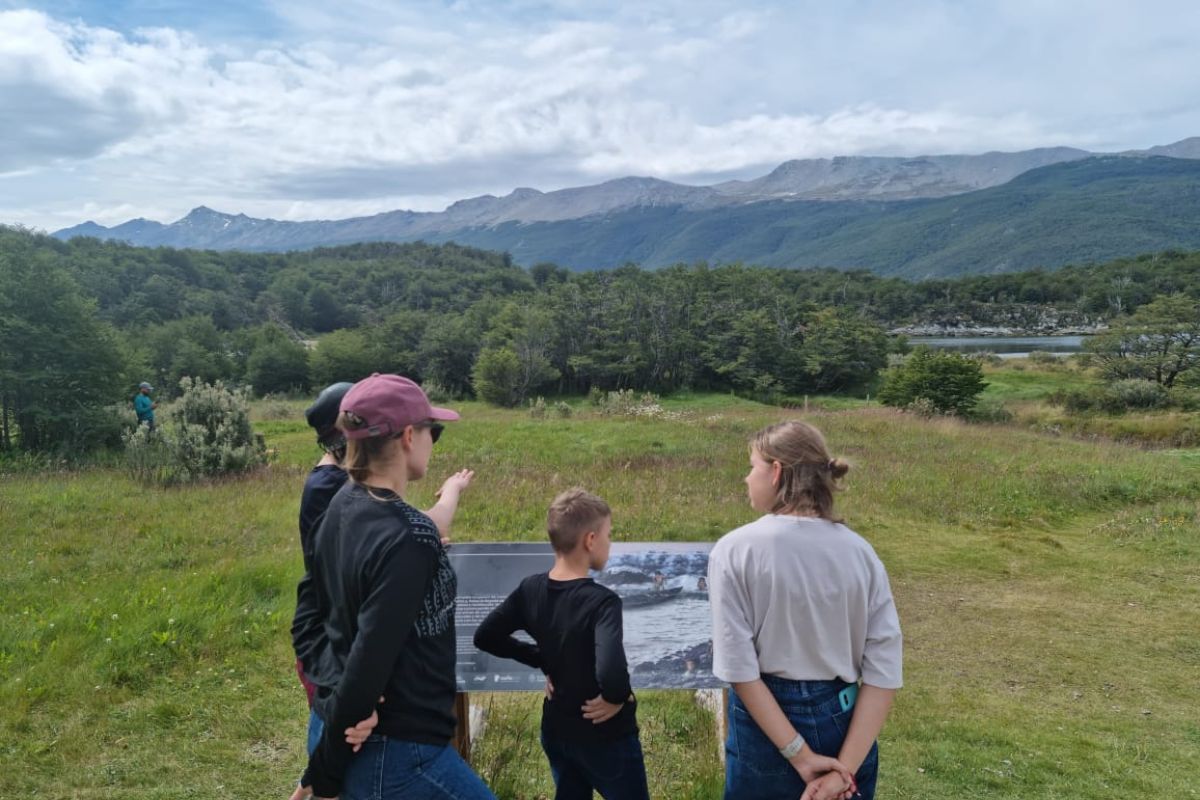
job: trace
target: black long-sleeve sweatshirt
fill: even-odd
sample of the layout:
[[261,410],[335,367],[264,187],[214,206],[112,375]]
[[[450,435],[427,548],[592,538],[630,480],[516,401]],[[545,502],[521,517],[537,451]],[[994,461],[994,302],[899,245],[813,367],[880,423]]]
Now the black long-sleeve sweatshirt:
[[[632,695],[622,638],[622,608],[619,596],[588,578],[565,581],[551,580],[546,572],[528,576],[477,628],[474,639],[476,647],[500,657],[510,658],[546,672],[554,687],[553,697],[543,702],[542,733],[578,743],[612,740],[636,732],[636,702]],[[598,725],[582,717],[581,705],[599,694],[610,703],[624,703],[624,707],[611,719]],[[532,645],[511,636],[515,631],[524,630],[537,642]]]
[[346,482],[348,475],[337,465],[317,465],[310,473],[304,486],[299,515],[299,529],[305,572],[297,587],[297,603],[291,630],[295,654],[302,664],[308,679],[314,683],[322,682],[314,669],[320,657],[312,651],[322,645],[324,634],[312,573],[314,541],[318,526],[332,499]]
[[434,522],[388,490],[373,489],[351,482],[334,495],[315,538],[312,576],[329,645],[321,650],[316,708],[325,722],[324,733],[301,782],[322,797],[338,796],[352,751],[341,733],[372,713],[380,696],[385,696],[375,733],[418,743],[448,745],[455,729],[454,698],[456,692],[454,610],[458,584]]

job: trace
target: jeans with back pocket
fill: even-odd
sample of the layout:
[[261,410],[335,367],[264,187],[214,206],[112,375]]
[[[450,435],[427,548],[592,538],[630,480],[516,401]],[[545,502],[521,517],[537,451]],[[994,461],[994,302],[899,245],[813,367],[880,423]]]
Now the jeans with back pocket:
[[372,734],[352,758],[344,780],[340,800],[468,800],[496,800],[495,795],[452,747],[417,743]]
[[[726,742],[726,780],[724,797],[728,800],[798,800],[805,788],[805,782],[753,720],[735,692],[730,690],[728,732]],[[839,693],[851,685],[841,680],[823,681],[795,681],[764,675],[762,679],[791,723],[813,751],[822,755],[837,757],[849,728],[854,707],[844,708]],[[862,800],[873,800],[877,780],[879,746],[875,743],[855,776]]]

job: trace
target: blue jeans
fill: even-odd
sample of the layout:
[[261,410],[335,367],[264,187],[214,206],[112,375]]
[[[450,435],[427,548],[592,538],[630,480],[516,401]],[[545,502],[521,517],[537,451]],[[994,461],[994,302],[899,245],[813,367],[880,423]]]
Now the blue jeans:
[[[804,792],[805,782],[753,720],[733,690],[729,694],[729,719],[726,746],[726,780],[724,797],[728,800],[795,800]],[[763,675],[763,680],[796,730],[815,753],[836,757],[846,736],[854,708],[843,709],[839,693],[849,685],[843,681],[794,681]],[[878,765],[878,745],[874,744],[855,776],[862,800],[873,800],[876,788]]]
[[310,709],[310,715],[307,732],[307,752],[310,757],[318,745],[323,734],[324,726],[323,720],[314,710]]
[[642,748],[637,733],[610,742],[587,744],[573,744],[556,738],[548,739],[543,735],[540,741],[548,759],[556,789],[555,800],[592,800],[594,789],[606,800],[648,800],[649,796]]
[[340,800],[390,800],[397,797],[406,800],[496,800],[495,796],[452,747],[415,743],[372,734],[351,760],[343,784]]

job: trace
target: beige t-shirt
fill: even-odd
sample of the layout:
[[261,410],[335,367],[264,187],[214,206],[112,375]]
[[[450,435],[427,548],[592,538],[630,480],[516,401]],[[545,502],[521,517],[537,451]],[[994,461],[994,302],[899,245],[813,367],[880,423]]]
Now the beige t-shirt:
[[902,686],[902,637],[886,571],[870,544],[845,526],[816,518],[769,514],[722,537],[710,552],[708,579],[713,622],[714,675],[730,683],[752,681],[765,674],[793,680],[830,680],[836,678],[894,690]]

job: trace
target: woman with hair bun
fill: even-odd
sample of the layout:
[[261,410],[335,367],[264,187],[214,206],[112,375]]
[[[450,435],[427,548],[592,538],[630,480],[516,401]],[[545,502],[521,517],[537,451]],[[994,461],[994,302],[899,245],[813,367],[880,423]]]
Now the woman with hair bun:
[[877,738],[902,680],[902,638],[887,573],[871,546],[834,514],[834,496],[850,465],[831,456],[821,432],[806,423],[791,420],[760,430],[750,442],[750,471],[745,479],[752,508],[764,516],[723,536],[711,550],[708,577],[714,636],[714,674],[731,684],[725,796],[729,800],[820,800],[857,796],[874,798],[878,766]]

